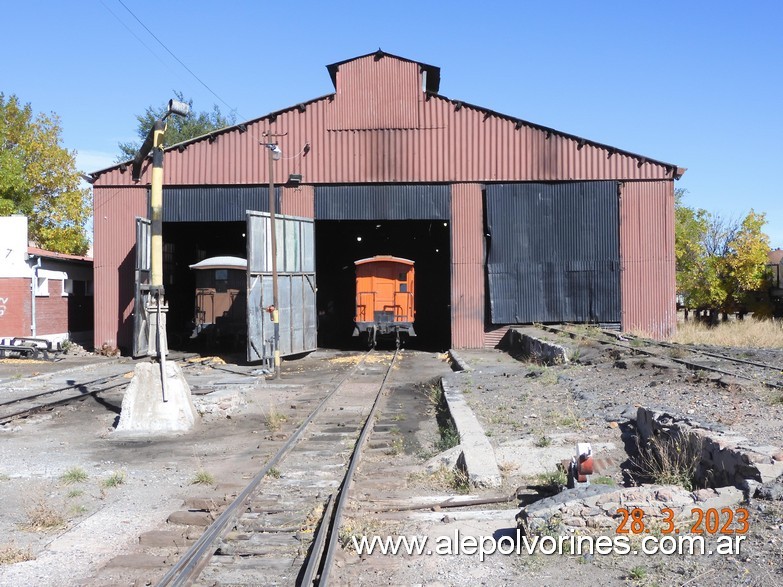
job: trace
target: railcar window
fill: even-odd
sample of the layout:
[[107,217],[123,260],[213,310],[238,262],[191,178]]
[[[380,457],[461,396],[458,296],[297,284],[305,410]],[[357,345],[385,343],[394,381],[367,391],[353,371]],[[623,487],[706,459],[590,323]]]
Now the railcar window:
[[406,274],[404,273],[399,273],[398,276],[398,280],[401,281],[406,281]]
[[406,293],[407,291],[407,284],[405,283],[401,283],[400,286],[400,290],[398,290],[402,293]]

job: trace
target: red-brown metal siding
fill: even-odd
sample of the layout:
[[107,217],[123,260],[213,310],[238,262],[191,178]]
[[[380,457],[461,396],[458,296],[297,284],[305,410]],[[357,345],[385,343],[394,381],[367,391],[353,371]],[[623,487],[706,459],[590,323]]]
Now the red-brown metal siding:
[[292,188],[283,188],[281,199],[281,213],[286,215],[310,218],[314,218],[314,190],[313,186],[303,186]]
[[[328,130],[412,129],[418,128],[418,110],[415,103],[422,97],[420,72],[418,64],[391,58],[380,58],[369,57],[342,64],[337,71],[336,82],[337,91],[328,119]],[[410,83],[414,79],[418,83]]]
[[[453,222],[482,222],[481,199],[476,193],[478,182],[593,180],[658,180],[648,184],[637,184],[626,190],[629,201],[623,215],[626,269],[623,281],[623,323],[667,334],[675,325],[669,313],[669,296],[673,307],[673,260],[659,251],[671,233],[657,233],[649,227],[658,221],[668,229],[673,220],[672,203],[666,199],[666,210],[654,208],[664,203],[651,186],[663,185],[670,195],[674,170],[672,166],[630,154],[422,91],[422,76],[417,64],[387,56],[377,60],[372,55],[340,64],[336,76],[336,93],[166,151],[163,183],[168,186],[263,185],[269,182],[267,152],[258,142],[266,142],[265,130],[276,134],[284,157],[274,165],[277,182],[293,174],[301,174],[304,184],[433,183],[467,183],[455,188],[464,203],[453,203]],[[133,217],[146,211],[145,191],[151,177],[148,164],[138,188],[132,188],[130,167],[110,169],[99,176],[93,186],[96,204],[96,344],[115,343],[116,332],[129,329],[131,292],[119,291],[117,266],[125,280],[133,262],[125,258],[132,251]],[[455,346],[479,346],[474,339],[483,329],[483,259],[478,264],[461,260],[453,264],[452,283]],[[307,195],[293,197],[290,210],[311,210]],[[452,225],[454,258],[459,260],[462,238],[455,231],[464,229]],[[110,212],[106,221],[97,209],[100,204]],[[641,267],[652,257],[655,268]],[[471,223],[464,236],[477,233]],[[364,97],[372,91],[372,109]],[[658,275],[666,280],[649,277],[648,272]]]
[[94,189],[94,287],[95,309],[94,340],[95,347],[99,349],[105,342],[113,347],[130,344],[133,325],[133,293],[135,254],[135,216],[147,216],[147,189],[143,187]]
[[[287,178],[290,173],[300,173],[307,184],[335,184],[381,182],[418,183],[496,181],[623,180],[672,179],[673,167],[619,152],[555,132],[518,122],[471,106],[463,106],[436,95],[426,96],[421,89],[421,75],[413,63],[402,62],[396,67],[390,57],[374,62],[371,56],[340,66],[337,94],[243,125],[245,131],[236,128],[187,145],[181,153],[176,146],[166,152],[164,167],[165,185],[265,184],[268,180],[267,153],[258,141],[266,141],[263,131],[287,135],[277,138],[284,155],[275,165],[275,178]],[[377,111],[367,114],[368,106],[356,89],[378,83],[383,88],[399,88],[388,100],[377,102]],[[337,118],[354,121],[354,125],[368,116],[380,126],[365,130],[329,130],[330,121]],[[95,186],[130,185],[130,168],[123,173],[117,168],[101,174]],[[419,119],[418,128],[397,129],[403,105],[410,120]],[[380,67],[387,78],[369,73]],[[150,170],[148,165],[141,182],[148,183]],[[341,95],[344,83],[354,89]]]
[[644,333],[656,339],[666,339],[676,330],[674,232],[674,190],[672,181],[626,183],[621,187],[620,220],[621,304],[622,308],[621,327],[623,331],[632,331]]
[[451,203],[452,210],[451,217],[451,343],[453,348],[479,348],[483,346],[484,312],[484,249],[482,189],[480,184],[456,184],[452,186]]

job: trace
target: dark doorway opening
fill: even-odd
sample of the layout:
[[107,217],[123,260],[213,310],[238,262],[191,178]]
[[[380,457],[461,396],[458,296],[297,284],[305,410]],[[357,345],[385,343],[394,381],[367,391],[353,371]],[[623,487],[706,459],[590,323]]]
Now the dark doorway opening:
[[320,347],[349,348],[357,345],[357,339],[352,337],[355,306],[355,261],[377,255],[391,255],[415,261],[415,302],[416,312],[415,329],[417,335],[405,345],[410,348],[442,351],[449,348],[451,339],[450,324],[450,238],[449,223],[442,220],[348,220],[338,221],[316,220],[315,228],[318,323],[318,342]]
[[[189,266],[207,258],[225,255],[246,258],[246,222],[169,222],[163,224],[163,267],[165,291],[169,307],[167,319],[167,332],[169,347],[175,350],[203,350],[204,342],[189,338],[194,330],[196,290],[196,272]],[[230,352],[244,352],[244,348],[225,348],[210,346],[207,350],[217,353]]]

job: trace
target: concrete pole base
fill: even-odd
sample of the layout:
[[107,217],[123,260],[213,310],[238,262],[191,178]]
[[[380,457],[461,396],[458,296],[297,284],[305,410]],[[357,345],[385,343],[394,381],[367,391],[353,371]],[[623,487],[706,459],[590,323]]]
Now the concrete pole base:
[[192,401],[190,389],[178,365],[173,362],[166,362],[166,377],[165,403],[161,375],[161,366],[156,363],[141,363],[136,366],[133,377],[125,393],[122,403],[120,419],[115,431],[137,435],[168,434],[186,432],[192,429],[196,423],[197,413]]

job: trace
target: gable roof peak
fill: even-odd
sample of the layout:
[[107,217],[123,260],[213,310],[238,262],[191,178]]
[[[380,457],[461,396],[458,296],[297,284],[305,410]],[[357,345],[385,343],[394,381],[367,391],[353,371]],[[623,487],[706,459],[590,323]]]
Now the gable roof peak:
[[426,82],[425,91],[433,93],[438,93],[440,81],[440,68],[436,66],[431,65],[418,61],[406,58],[386,52],[380,48],[373,52],[340,61],[326,66],[335,89],[337,89],[337,73],[340,67],[347,63],[371,57],[376,61],[386,58],[390,58],[411,63],[417,64],[422,72],[426,72]]

